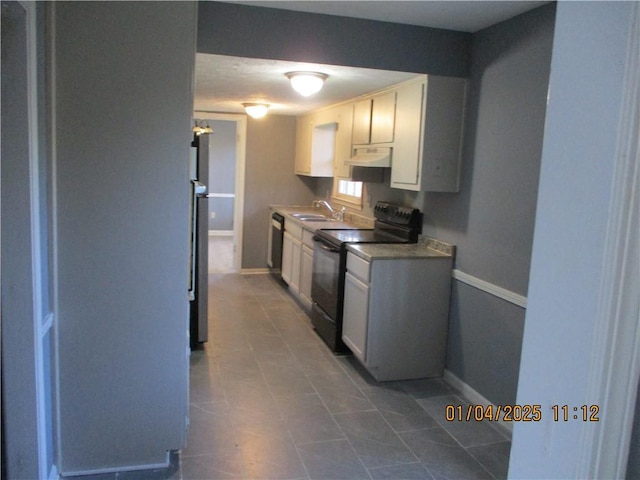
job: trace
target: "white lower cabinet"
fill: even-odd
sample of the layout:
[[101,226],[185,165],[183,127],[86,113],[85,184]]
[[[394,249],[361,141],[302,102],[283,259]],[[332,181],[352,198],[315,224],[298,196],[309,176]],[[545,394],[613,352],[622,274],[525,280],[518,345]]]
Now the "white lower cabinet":
[[282,262],[281,271],[282,278],[288,285],[291,281],[292,269],[292,258],[293,242],[291,234],[285,232],[283,236]]
[[299,224],[285,219],[285,230],[283,238],[282,270],[282,278],[288,285],[290,290],[307,308],[311,308],[312,303],[311,298],[311,290],[313,259],[313,232],[303,229]]
[[300,283],[300,272],[301,256],[302,244],[299,240],[292,236],[292,264],[290,280],[289,284],[289,288],[295,293],[299,293]]
[[442,375],[444,367],[448,321],[452,261],[451,257],[396,258],[373,259],[369,262],[349,252],[347,259],[347,273],[345,279],[345,289],[342,338],[366,369],[379,381],[437,377]]
[[343,320],[343,327],[342,338],[345,343],[351,350],[356,357],[362,362],[366,361],[365,355],[366,351],[367,329],[369,301],[368,297],[369,291],[369,286],[350,272],[347,272],[345,276],[345,297],[343,313],[343,319],[349,318],[347,322]]
[[308,308],[312,307],[311,293],[313,258],[313,233],[307,230],[303,230],[303,240],[302,245],[300,267],[299,298],[304,305]]
[[285,220],[285,231],[283,237],[282,270],[282,278],[288,285],[290,289],[297,295],[299,291],[300,277],[300,270],[302,243],[302,228],[298,225],[289,221]]

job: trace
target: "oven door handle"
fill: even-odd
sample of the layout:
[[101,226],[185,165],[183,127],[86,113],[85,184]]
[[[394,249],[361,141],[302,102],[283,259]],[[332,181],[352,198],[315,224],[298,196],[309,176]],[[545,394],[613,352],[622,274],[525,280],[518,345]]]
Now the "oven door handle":
[[326,245],[320,237],[314,235],[313,240],[318,243],[317,244],[320,248],[326,251],[334,253],[338,253],[340,252],[340,248],[335,247]]

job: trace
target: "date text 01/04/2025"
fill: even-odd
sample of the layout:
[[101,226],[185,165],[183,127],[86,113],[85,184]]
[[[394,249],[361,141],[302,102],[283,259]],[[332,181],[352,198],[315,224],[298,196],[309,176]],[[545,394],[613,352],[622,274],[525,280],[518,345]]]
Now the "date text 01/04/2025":
[[[508,421],[538,422],[542,420],[543,416],[542,406],[536,404],[526,405],[469,405],[445,405],[445,420],[450,422],[457,421]],[[582,405],[573,407],[568,405],[551,405],[550,410],[554,422],[567,422],[572,421],[599,422],[599,405]]]

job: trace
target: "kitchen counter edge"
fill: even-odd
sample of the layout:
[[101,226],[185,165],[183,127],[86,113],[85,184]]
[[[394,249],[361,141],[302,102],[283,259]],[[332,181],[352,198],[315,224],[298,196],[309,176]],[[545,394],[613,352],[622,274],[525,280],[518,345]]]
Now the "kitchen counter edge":
[[347,246],[347,250],[368,261],[383,259],[411,259],[440,258],[449,258],[453,259],[455,255],[455,246],[427,237],[428,238],[421,238],[418,243],[410,244],[351,244]]

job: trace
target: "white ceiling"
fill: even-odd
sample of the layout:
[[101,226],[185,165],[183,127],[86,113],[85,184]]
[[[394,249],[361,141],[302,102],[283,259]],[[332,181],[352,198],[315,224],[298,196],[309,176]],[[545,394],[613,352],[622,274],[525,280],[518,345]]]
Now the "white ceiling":
[[[194,105],[195,111],[237,113],[243,111],[242,102],[263,102],[271,105],[271,114],[296,115],[380,89],[416,76],[416,74],[327,65],[234,57],[218,55],[197,54]],[[239,1],[234,3],[385,21],[469,32],[474,32],[549,2],[543,1],[388,1],[378,0],[374,1]],[[329,75],[324,87],[318,94],[307,98],[301,97],[292,90],[284,73],[298,70],[320,71]]]
[[[196,81],[194,110],[237,113],[243,111],[242,103],[249,102],[267,103],[271,105],[269,114],[297,115],[383,88],[416,77],[416,73],[395,72],[339,66],[257,59],[205,54],[196,54]],[[305,98],[293,91],[285,74],[291,71],[318,71],[329,75],[321,91],[317,94]]]

